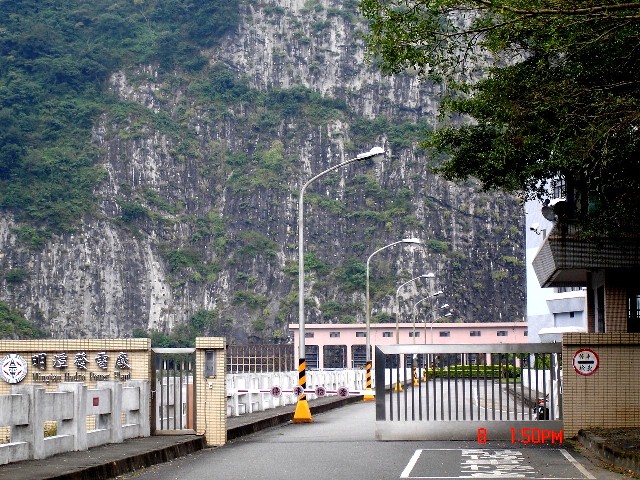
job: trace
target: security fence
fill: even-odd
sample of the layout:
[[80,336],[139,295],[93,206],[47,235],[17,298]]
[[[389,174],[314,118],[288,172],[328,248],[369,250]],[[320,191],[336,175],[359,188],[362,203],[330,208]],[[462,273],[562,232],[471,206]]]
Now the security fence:
[[380,439],[491,439],[516,440],[524,428],[535,428],[538,434],[561,436],[562,420],[561,344],[493,344],[489,345],[397,345],[377,347],[375,361],[376,391],[376,436]]

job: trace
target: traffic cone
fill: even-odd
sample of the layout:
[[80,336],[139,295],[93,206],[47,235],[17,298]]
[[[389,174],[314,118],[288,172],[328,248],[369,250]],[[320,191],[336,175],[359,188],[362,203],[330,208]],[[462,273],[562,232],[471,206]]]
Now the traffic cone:
[[297,389],[299,394],[293,419],[293,423],[299,424],[300,423],[309,423],[313,422],[308,402],[306,398],[305,390],[306,386],[306,363],[305,359],[299,359],[299,365],[298,369],[299,373],[299,385],[294,391]]
[[294,414],[293,423],[299,424],[300,423],[309,423],[313,422],[308,402],[304,394],[299,397]]

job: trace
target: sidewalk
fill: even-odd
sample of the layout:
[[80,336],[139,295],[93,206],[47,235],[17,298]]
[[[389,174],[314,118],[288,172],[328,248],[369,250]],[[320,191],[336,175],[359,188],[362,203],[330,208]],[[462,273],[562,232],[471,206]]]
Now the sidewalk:
[[[44,459],[18,462],[0,466],[0,480],[104,480],[193,453],[206,447],[202,437],[194,435],[159,435],[143,438],[129,439],[122,443],[105,445],[84,451],[61,454]],[[227,419],[227,437],[229,441],[236,438],[253,433],[266,428],[291,421],[295,410],[295,405],[290,405]],[[308,401],[312,415],[361,400],[361,396],[343,398],[335,396],[331,396]]]

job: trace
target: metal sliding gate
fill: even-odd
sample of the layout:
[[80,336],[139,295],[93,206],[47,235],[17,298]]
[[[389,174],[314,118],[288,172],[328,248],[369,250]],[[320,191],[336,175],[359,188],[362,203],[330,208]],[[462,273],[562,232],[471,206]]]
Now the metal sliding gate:
[[195,433],[195,384],[194,380],[195,368],[195,348],[152,348],[152,404],[151,408],[153,433],[174,434]]
[[510,440],[514,443],[527,440],[533,443],[547,443],[562,440],[562,396],[561,343],[547,344],[430,345],[393,345],[376,347],[375,359],[376,411],[376,438],[380,440],[476,440],[482,443],[488,440]]

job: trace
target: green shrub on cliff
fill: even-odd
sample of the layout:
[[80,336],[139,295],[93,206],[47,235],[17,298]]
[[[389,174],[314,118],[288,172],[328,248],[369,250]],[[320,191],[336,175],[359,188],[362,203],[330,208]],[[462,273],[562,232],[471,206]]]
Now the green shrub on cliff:
[[13,310],[4,302],[0,301],[0,338],[5,339],[21,339],[42,338],[46,337],[46,333],[35,326],[17,312]]

